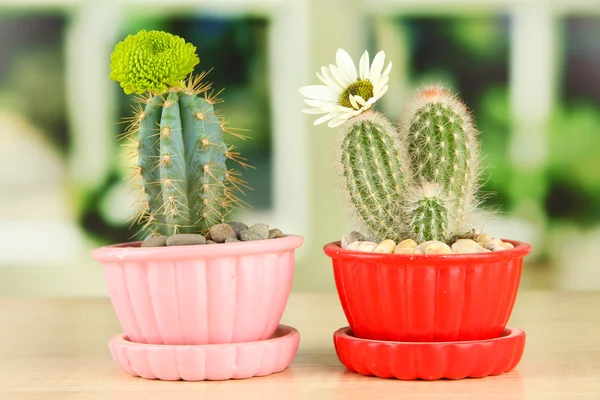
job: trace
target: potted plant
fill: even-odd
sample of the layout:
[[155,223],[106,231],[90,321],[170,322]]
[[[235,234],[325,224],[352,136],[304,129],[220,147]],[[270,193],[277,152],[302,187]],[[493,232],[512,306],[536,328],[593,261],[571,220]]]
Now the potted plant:
[[480,145],[471,114],[455,94],[438,85],[425,86],[408,104],[398,127],[372,107],[387,91],[391,62],[384,70],[385,52],[378,52],[371,65],[367,51],[361,58],[358,71],[349,55],[341,49],[337,51],[336,65],[324,66],[317,75],[324,85],[304,86],[300,90],[311,108],[302,110],[309,114],[326,114],[315,121],[315,125],[328,121],[328,126],[341,130],[335,162],[348,204],[361,228],[324,247],[324,251],[332,260],[337,291],[349,326],[334,333],[334,341],[339,358],[346,367],[361,374],[404,379],[428,379],[478,377],[505,372],[515,367],[521,358],[525,340],[524,331],[506,326],[517,296],[523,259],[530,251],[530,245],[518,241],[493,238],[475,231],[476,211],[480,203],[479,180],[481,174]]
[[220,101],[212,93],[211,84],[204,81],[206,74],[193,75],[192,71],[199,62],[195,47],[181,38],[166,32],[143,30],[117,43],[111,57],[111,79],[119,82],[125,94],[138,94],[138,104],[123,137],[132,143],[137,163],[131,181],[139,196],[135,220],[145,237],[143,241],[116,244],[95,249],[91,255],[103,265],[109,296],[125,333],[109,340],[112,356],[122,369],[130,374],[152,379],[217,380],[265,375],[285,369],[293,361],[300,338],[296,330],[279,324],[290,292],[293,277],[295,249],[301,246],[303,238],[296,235],[287,235],[264,224],[247,225],[241,222],[227,221],[233,210],[245,204],[237,195],[245,185],[238,172],[227,165],[231,161],[246,166],[244,159],[223,140],[226,133],[234,134],[213,106]]

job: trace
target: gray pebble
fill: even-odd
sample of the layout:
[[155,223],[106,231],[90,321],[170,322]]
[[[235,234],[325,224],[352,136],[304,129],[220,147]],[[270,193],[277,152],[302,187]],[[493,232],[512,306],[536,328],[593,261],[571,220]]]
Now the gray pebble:
[[240,240],[236,238],[227,238],[224,243],[229,243],[240,242]]
[[167,239],[166,244],[168,246],[194,245],[205,244],[206,240],[204,236],[197,234],[176,234],[171,236]]
[[260,224],[255,224],[250,227],[246,230],[240,232],[240,239],[243,241],[264,240],[269,238],[269,229],[268,225],[259,223]]
[[210,228],[210,237],[214,242],[219,243],[224,243],[227,238],[238,238],[232,227],[228,224],[223,223],[215,225]]
[[245,224],[241,222],[229,222],[228,225],[230,225],[237,236],[239,239],[240,232],[244,230],[248,229],[248,226]]
[[217,243],[211,240],[208,240],[207,239],[206,244],[217,244]]
[[155,236],[149,236],[142,242],[141,247],[159,247],[166,246],[167,244],[167,236],[161,235],[157,235]]
[[268,239],[282,238],[284,235],[282,231],[278,229],[270,229],[268,235]]

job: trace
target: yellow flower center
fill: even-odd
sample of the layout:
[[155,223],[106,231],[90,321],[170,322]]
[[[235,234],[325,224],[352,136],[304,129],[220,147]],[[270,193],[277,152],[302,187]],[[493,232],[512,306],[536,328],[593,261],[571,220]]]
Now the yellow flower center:
[[[367,101],[373,97],[373,86],[371,82],[367,80],[358,80],[358,81],[350,85],[341,93],[340,98],[340,105],[349,108],[355,108],[352,104],[349,99],[349,95],[357,95],[361,96],[363,100]],[[356,104],[358,105],[358,109],[360,108],[360,104]]]

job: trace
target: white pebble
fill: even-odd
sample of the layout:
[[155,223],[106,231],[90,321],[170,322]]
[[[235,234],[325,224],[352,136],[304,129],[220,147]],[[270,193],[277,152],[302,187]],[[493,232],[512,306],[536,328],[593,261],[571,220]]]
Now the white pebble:
[[358,251],[358,247],[360,243],[359,241],[355,241],[351,243],[345,248],[348,250]]
[[349,245],[354,242],[358,241],[360,238],[360,233],[355,231],[343,236],[341,240],[341,244],[342,248],[348,248]]
[[504,249],[509,249],[514,248],[514,245],[512,243],[508,242],[502,242],[502,247],[506,248]]
[[346,249],[349,250],[367,252],[373,252],[373,250],[377,247],[377,243],[372,242],[368,241],[355,241],[350,244]]
[[374,248],[373,252],[378,253],[393,253],[396,247],[396,243],[392,240],[390,239],[386,239],[379,243],[375,249]]
[[361,241],[363,242],[359,242],[358,249],[359,251],[368,252],[373,252],[376,247],[377,247],[377,243],[368,241]]

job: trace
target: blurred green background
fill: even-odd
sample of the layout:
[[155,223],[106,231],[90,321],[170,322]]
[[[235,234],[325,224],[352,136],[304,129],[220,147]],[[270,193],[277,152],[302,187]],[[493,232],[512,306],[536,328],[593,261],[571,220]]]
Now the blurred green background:
[[[248,129],[251,140],[230,139],[254,167],[243,174],[254,190],[244,198],[253,208],[236,216],[248,222],[263,222],[305,236],[306,242],[299,254],[294,290],[334,290],[330,264],[320,247],[352,229],[331,169],[334,133],[326,127],[313,128],[310,116],[301,116],[286,129],[286,117],[303,109],[297,86],[318,83],[313,71],[335,61],[335,49],[344,47],[356,61],[365,48],[373,55],[382,48],[394,63],[389,92],[378,107],[396,121],[414,90],[428,82],[439,82],[457,91],[472,110],[481,135],[486,169],[484,191],[493,194],[484,206],[497,212],[479,226],[491,235],[529,241],[536,251],[527,260],[522,285],[533,288],[600,289],[600,2],[580,2],[572,13],[543,0],[508,9],[509,1],[496,0],[470,6],[458,1],[350,1],[284,0],[270,2],[256,1],[172,2],[172,7],[155,8],[156,2],[138,2],[128,9],[109,2],[94,6],[87,2],[36,2],[26,5],[0,0],[0,142],[4,144],[0,166],[0,294],[77,295],[104,295],[102,271],[88,256],[95,246],[131,240],[134,230],[129,227],[128,195],[123,189],[130,163],[116,139],[123,127],[117,122],[131,113],[131,101],[108,76],[109,55],[115,43],[140,29],[159,29],[177,34],[196,45],[201,61],[197,72],[212,69],[208,79],[218,88],[224,88],[218,108],[234,127]],[[301,164],[287,165],[274,143],[282,150],[290,140],[302,140],[303,147],[285,150],[298,153]],[[292,196],[307,206],[296,212],[285,207]],[[289,138],[301,131],[305,138]]]

